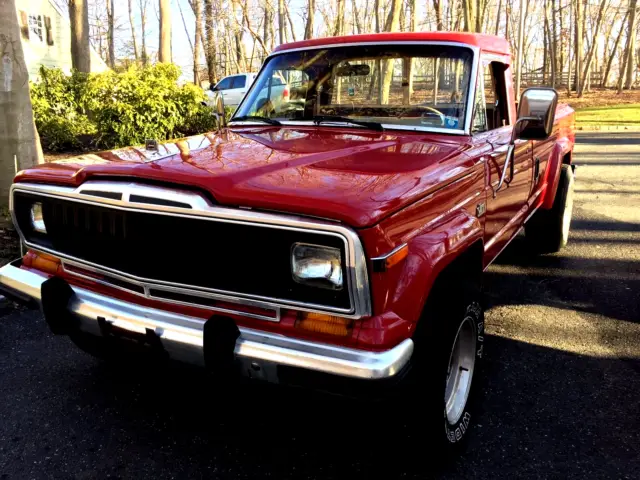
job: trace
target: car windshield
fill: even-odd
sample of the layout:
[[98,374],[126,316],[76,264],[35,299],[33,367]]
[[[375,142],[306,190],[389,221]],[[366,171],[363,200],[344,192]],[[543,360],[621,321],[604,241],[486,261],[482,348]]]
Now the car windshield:
[[236,112],[235,117],[259,116],[282,121],[311,121],[320,119],[327,124],[327,117],[341,117],[343,121],[350,119],[384,124],[385,128],[404,127],[431,129],[464,130],[470,82],[473,53],[469,48],[440,45],[392,45],[386,44],[337,47],[287,52],[273,56],[266,63],[250,91]]

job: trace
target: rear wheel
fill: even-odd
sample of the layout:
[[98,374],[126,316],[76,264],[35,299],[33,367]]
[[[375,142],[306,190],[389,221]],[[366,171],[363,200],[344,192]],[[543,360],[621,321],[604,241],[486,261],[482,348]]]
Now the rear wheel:
[[413,397],[419,401],[417,419],[408,426],[445,460],[458,453],[466,441],[475,416],[476,397],[479,392],[480,377],[484,338],[484,317],[481,305],[479,288],[471,284],[462,286],[450,284],[446,287],[433,292],[422,321],[426,323],[416,335],[414,356],[412,360],[410,376]]
[[526,236],[533,250],[539,253],[554,253],[559,251],[567,245],[573,208],[574,180],[573,170],[570,165],[562,165],[558,187],[552,208],[548,210],[538,210],[527,223],[525,227]]

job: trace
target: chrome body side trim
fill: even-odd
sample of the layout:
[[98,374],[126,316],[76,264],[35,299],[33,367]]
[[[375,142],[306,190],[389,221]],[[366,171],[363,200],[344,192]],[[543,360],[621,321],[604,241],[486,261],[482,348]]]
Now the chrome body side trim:
[[[277,366],[297,367],[346,377],[372,380],[393,377],[409,362],[414,346],[412,339],[406,339],[396,346],[386,351],[374,352],[298,339],[242,327],[234,351],[236,360],[241,364],[243,375],[255,376],[255,370],[263,372],[260,378],[278,383]],[[171,358],[197,365],[204,365],[204,326],[207,319],[183,315],[130,303],[102,295],[80,287],[72,286],[74,294],[67,307],[71,314],[78,320],[80,329],[88,334],[101,335],[98,317],[119,328],[138,333],[153,331]],[[0,268],[0,288],[5,287],[41,302],[41,285],[49,276],[34,271],[19,268],[19,261]]]
[[[349,318],[359,318],[371,315],[371,302],[366,259],[363,247],[357,234],[347,226],[338,223],[288,215],[258,212],[250,210],[221,207],[213,204],[203,196],[193,192],[139,184],[134,182],[88,181],[76,189],[65,187],[54,187],[42,184],[16,183],[11,186],[10,207],[14,223],[22,240],[27,247],[55,255],[70,263],[133,283],[161,289],[239,303],[253,301],[254,305],[267,308],[294,307],[298,310],[316,312],[330,312]],[[320,305],[220,290],[143,278],[88,262],[27,241],[19,228],[13,207],[13,197],[15,192],[31,193],[54,198],[63,198],[92,205],[105,206],[120,210],[192,218],[229,223],[244,224],[304,232],[311,232],[340,238],[345,243],[347,277],[351,306],[350,310]],[[147,203],[129,202],[132,192],[137,195],[189,204],[191,208],[184,208]],[[117,193],[123,194],[120,200],[81,194],[83,190]]]
[[384,255],[372,258],[371,259],[372,262],[380,261],[384,261],[391,256],[406,246],[408,246],[406,242],[399,245],[388,253]]

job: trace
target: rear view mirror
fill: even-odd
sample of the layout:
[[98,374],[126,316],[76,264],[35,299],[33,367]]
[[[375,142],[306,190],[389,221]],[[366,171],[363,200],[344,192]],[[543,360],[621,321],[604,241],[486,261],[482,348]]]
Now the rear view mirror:
[[499,182],[493,193],[494,199],[505,183],[509,184],[510,180],[507,180],[507,171],[511,172],[510,176],[512,180],[514,172],[514,163],[513,158],[516,140],[545,140],[552,134],[558,100],[558,93],[553,88],[539,88],[535,87],[526,89],[521,96],[518,111],[518,116],[512,132],[511,140]]
[[360,64],[354,65],[346,64],[341,66],[336,69],[336,75],[340,77],[361,76],[365,76],[369,75],[370,71],[369,65],[364,64]]
[[514,130],[514,139],[533,140],[543,140],[549,137],[552,133],[558,99],[558,94],[554,89],[548,88],[528,88],[522,93],[519,105],[518,118]]

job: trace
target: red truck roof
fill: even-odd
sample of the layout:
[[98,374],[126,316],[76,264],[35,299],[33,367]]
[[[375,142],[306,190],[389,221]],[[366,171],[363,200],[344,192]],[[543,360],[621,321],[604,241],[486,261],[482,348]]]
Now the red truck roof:
[[510,55],[510,49],[508,41],[503,38],[492,35],[458,32],[448,32],[436,31],[434,32],[400,32],[367,34],[321,38],[306,40],[284,44],[277,47],[274,51],[279,52],[295,49],[342,44],[404,42],[418,42],[422,41],[441,42],[451,42],[469,45],[477,47],[484,51],[502,55]]

